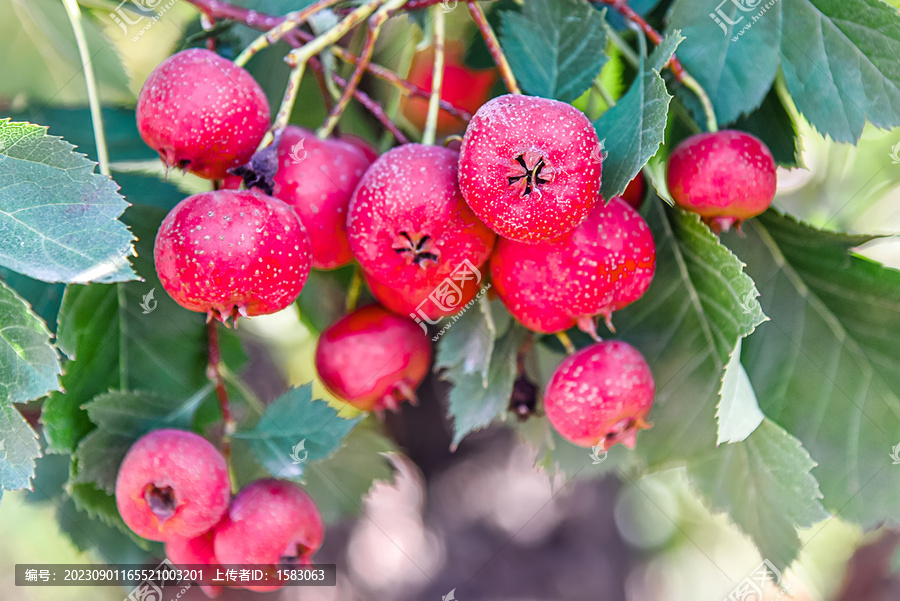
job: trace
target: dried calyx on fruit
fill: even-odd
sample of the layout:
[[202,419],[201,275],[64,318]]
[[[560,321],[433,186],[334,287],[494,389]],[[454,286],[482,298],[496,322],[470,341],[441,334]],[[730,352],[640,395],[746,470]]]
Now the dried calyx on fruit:
[[571,105],[550,99],[517,95],[504,95],[487,102],[474,115],[464,135],[459,160],[459,185],[465,200],[479,218],[502,237],[526,243],[535,243],[554,239],[578,226],[599,202],[602,153],[595,129],[585,115]]

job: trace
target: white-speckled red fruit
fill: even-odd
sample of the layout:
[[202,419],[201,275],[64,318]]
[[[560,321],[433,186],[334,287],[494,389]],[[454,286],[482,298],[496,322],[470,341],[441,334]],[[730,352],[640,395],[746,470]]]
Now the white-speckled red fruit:
[[209,317],[225,321],[228,317],[251,316],[273,313],[289,306],[299,294],[309,275],[311,260],[309,237],[294,210],[283,202],[255,191],[220,190],[198,194],[187,198],[176,205],[163,221],[157,235],[154,251],[155,265],[162,285],[173,299],[187,309],[207,313]]
[[416,323],[435,324],[443,317],[456,314],[475,298],[484,281],[486,273],[482,269],[480,282],[474,277],[461,282],[454,280],[454,287],[448,286],[437,290],[429,285],[417,287],[397,283],[386,285],[379,282],[363,271],[363,278],[373,297],[385,308],[399,315],[413,319]]
[[476,218],[460,194],[457,177],[457,153],[445,148],[416,144],[407,144],[393,149],[379,157],[365,173],[350,202],[347,231],[352,252],[364,270],[382,284],[410,286],[416,288],[436,287],[467,261],[478,268],[487,260],[495,242],[495,234]]
[[278,150],[278,170],[274,178],[274,196],[286,202],[296,210],[309,234],[312,248],[312,266],[317,269],[332,269],[348,264],[353,258],[346,235],[347,212],[350,198],[363,174],[372,162],[358,145],[338,139],[321,140],[311,131],[289,125],[284,130]]
[[619,341],[605,341],[586,347],[564,359],[556,369],[545,389],[543,398],[544,410],[552,426],[562,437],[579,446],[592,447],[601,443],[606,450],[620,442],[631,449],[635,446],[638,430],[650,428],[646,420],[652,407],[655,393],[655,385],[651,371],[641,353],[629,344]]
[[739,226],[745,220],[760,214],[769,207],[775,196],[777,182],[775,161],[769,149],[761,140],[746,132],[731,130],[724,130],[719,132],[698,134],[690,137],[677,146],[670,158],[667,168],[667,186],[675,202],[684,209],[699,214],[714,231],[726,231],[732,226]]
[[482,106],[471,119],[464,136],[459,159],[459,183],[465,200],[479,218],[502,237],[528,243],[551,240],[571,230],[581,223],[598,203],[601,173],[600,147],[595,129],[585,115],[571,105],[551,99],[518,95],[505,95],[493,99]]
[[396,410],[404,399],[415,403],[415,390],[427,375],[431,358],[431,349],[429,339],[424,331],[410,319],[398,316],[376,305],[368,305],[349,314],[323,331],[318,341],[315,360],[318,373],[323,383],[335,396],[363,411]]
[[649,286],[655,271],[655,244],[648,225],[638,213],[621,198],[614,197],[606,207],[597,206],[584,222],[570,232],[552,241],[530,244],[500,238],[491,260],[490,269],[494,286],[503,303],[514,317],[527,328],[544,333],[555,333],[576,325],[596,337],[594,316],[601,315],[610,323],[611,314],[641,297]]
[[263,90],[247,71],[211,51],[203,49],[187,49],[168,58],[155,68],[142,86],[136,109],[136,117],[139,133],[146,143],[158,152],[166,166],[182,168],[207,179],[223,179],[228,175],[226,170],[248,163],[269,126],[270,114],[268,102]]

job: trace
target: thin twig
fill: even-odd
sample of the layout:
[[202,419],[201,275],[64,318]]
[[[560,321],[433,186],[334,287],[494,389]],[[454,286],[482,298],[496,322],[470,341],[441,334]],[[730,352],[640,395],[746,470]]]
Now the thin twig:
[[236,430],[236,422],[231,412],[227,388],[222,373],[221,351],[218,334],[218,324],[216,320],[208,322],[208,356],[207,377],[214,384],[218,399],[224,423],[225,439],[227,445],[230,437]]
[[290,13],[284,17],[282,21],[257,38],[241,52],[235,60],[235,64],[242,66],[253,56],[263,49],[277,42],[295,28],[304,23],[307,19],[320,10],[325,9],[335,4],[340,0],[319,0],[304,9]]
[[431,145],[435,144],[437,126],[443,82],[445,50],[445,25],[444,10],[440,7],[433,7],[434,51],[434,61],[432,73],[432,86],[425,126],[422,139],[423,144]]
[[498,39],[481,7],[473,0],[468,0],[467,5],[469,11],[477,25],[496,65],[507,88],[512,93],[520,95],[521,91],[506,57],[502,50]]

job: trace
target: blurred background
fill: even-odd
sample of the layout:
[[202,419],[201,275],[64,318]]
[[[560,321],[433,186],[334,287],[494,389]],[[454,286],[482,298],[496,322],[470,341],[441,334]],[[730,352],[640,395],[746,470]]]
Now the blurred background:
[[[377,484],[360,507],[361,516],[331,524],[317,562],[338,564],[337,588],[289,588],[268,598],[311,601],[444,599],[504,601],[590,600],[607,601],[695,601],[795,599],[801,601],[883,601],[900,599],[900,534],[883,529],[868,533],[838,520],[829,520],[801,533],[804,546],[799,560],[782,576],[782,590],[772,587],[761,597],[728,596],[763,561],[754,547],[726,518],[713,514],[693,496],[680,470],[655,474],[634,483],[618,474],[591,481],[553,478],[534,466],[536,453],[505,426],[471,434],[452,455],[444,411],[445,385],[432,375],[420,391],[421,405],[387,417],[386,426],[406,456],[393,455],[395,482]],[[826,140],[796,116],[805,168],[780,169],[777,206],[817,226],[845,232],[889,234],[900,231],[900,133],[867,129],[857,147]],[[69,24],[55,0],[0,0],[0,45],[8,59],[0,79],[0,115],[50,126],[50,133],[64,136],[95,159],[89,125],[83,119],[86,96]],[[126,107],[124,118],[107,122],[112,145],[114,178],[163,173],[149,149],[133,150],[126,138],[127,112],[148,72],[200,29],[195,8],[178,0],[134,42],[107,14],[116,3],[84,2],[97,9],[90,24],[92,42],[103,40],[96,57],[104,105]],[[118,588],[15,588],[13,566],[17,563],[75,563],[104,561],[103,557],[79,551],[57,522],[53,502],[38,491],[4,493],[0,513],[0,598],[10,601],[119,600],[128,593]],[[276,315],[252,319],[241,334],[254,348],[269,349],[252,385],[266,398],[272,398],[287,386],[316,380],[312,360],[316,337],[295,307]],[[377,62],[415,71],[417,44],[413,24],[390,22],[378,47]],[[281,62],[285,47],[265,51],[249,66],[276,104],[288,70]],[[421,126],[416,107],[404,104],[395,92],[367,79],[365,85],[410,132]],[[325,116],[317,90],[310,84],[302,91],[294,121],[314,128]],[[868,243],[860,253],[900,269],[900,239],[886,238]],[[385,147],[376,125],[353,105],[340,126]],[[478,75],[482,95],[497,81],[477,49],[460,58]],[[467,17],[450,13],[450,30],[462,49],[474,38]],[[186,194],[208,188],[208,182],[173,172],[169,180]],[[253,37],[252,32],[236,29],[225,34],[238,49]],[[602,76],[615,82],[623,67],[611,60]],[[222,599],[256,598],[250,592],[226,591]],[[603,110],[586,97],[579,102],[585,111]],[[205,598],[194,587],[179,598]],[[451,133],[458,124],[448,121],[443,133]],[[267,2],[243,2],[266,10]],[[316,394],[328,397],[317,382]],[[167,600],[181,591],[167,591]]]

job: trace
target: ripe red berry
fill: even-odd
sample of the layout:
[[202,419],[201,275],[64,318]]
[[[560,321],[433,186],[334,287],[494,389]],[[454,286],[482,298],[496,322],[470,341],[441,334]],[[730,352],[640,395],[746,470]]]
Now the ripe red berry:
[[468,303],[474,299],[481,287],[474,277],[461,282],[457,279],[452,279],[453,283],[444,288],[404,286],[400,285],[385,285],[364,273],[364,280],[373,296],[383,307],[401,316],[408,316],[419,324],[438,323],[442,317],[458,313]]
[[167,167],[176,166],[208,179],[221,179],[227,176],[227,170],[247,163],[261,141],[269,125],[270,115],[268,101],[262,89],[247,71],[213,52],[203,49],[187,49],[170,57],[157,66],[144,83],[138,99],[136,116],[139,133],[149,146],[158,151]]
[[488,259],[496,236],[475,217],[462,198],[457,181],[457,153],[445,148],[415,144],[408,144],[390,150],[375,161],[363,177],[351,200],[347,228],[351,250],[365,271],[383,285],[434,288],[467,261],[477,268]]
[[357,408],[366,411],[396,410],[403,400],[415,401],[415,391],[427,374],[431,359],[430,343],[422,329],[409,319],[397,316],[376,305],[369,305],[351,313],[329,327],[321,333],[316,351],[316,368],[323,383],[336,396]]
[[155,265],[162,285],[174,300],[187,309],[207,313],[208,317],[225,321],[228,317],[249,316],[273,313],[290,305],[299,294],[308,277],[311,259],[309,238],[295,211],[281,201],[254,191],[221,190],[198,194],[187,198],[174,207],[161,224],[154,248]]
[[684,209],[699,214],[714,231],[727,231],[732,225],[739,226],[745,220],[766,211],[774,198],[777,182],[774,158],[765,144],[753,135],[740,131],[726,130],[717,132],[696,134],[680,143],[671,155],[667,168],[667,186],[675,202]]
[[[465,49],[461,43],[450,41],[445,48],[445,61],[441,91],[441,98],[456,107],[472,113],[488,100],[498,74],[496,69],[473,69],[465,65],[464,57]],[[432,88],[434,48],[430,47],[414,55],[409,71],[407,81],[430,93]],[[402,102],[404,116],[418,129],[423,129],[426,121],[428,109],[428,99],[420,97],[405,97]],[[465,126],[465,121],[443,110],[438,113],[437,130],[438,135],[461,131]]]
[[321,140],[313,132],[294,126],[289,126],[284,129],[278,150],[278,170],[274,178],[274,196],[284,201],[295,209],[309,234],[312,248],[312,267],[319,269],[333,269],[349,263],[353,258],[346,236],[347,211],[351,195],[371,162],[355,144],[336,139]]
[[225,459],[212,444],[197,434],[182,430],[162,429],[151,432],[135,442],[120,465],[115,486],[115,497],[118,510],[125,523],[138,535],[151,540],[162,541],[199,536],[217,523],[227,509],[230,497],[230,487]]
[[597,337],[593,316],[602,315],[609,326],[611,314],[640,298],[649,286],[655,271],[655,245],[649,227],[640,215],[621,198],[614,197],[606,207],[598,206],[580,226],[553,241],[529,244],[500,238],[491,260],[492,282],[501,300],[513,316],[526,327],[539,332],[552,333],[568,329],[577,323],[581,329]]
[[[215,556],[221,564],[257,564],[270,566],[269,570],[284,564],[308,564],[323,542],[325,527],[320,513],[314,502],[302,488],[290,482],[270,479],[252,482],[236,495],[222,523],[216,528],[213,547]],[[276,590],[280,586],[247,586],[248,590],[263,591]]]
[[605,450],[618,442],[633,449],[638,430],[652,427],[645,421],[652,406],[655,393],[655,386],[651,371],[640,352],[628,344],[620,341],[606,341],[591,345],[565,358],[556,369],[544,391],[544,409],[551,424],[562,437],[579,446],[591,447],[601,444]]
[[637,176],[631,180],[622,193],[620,197],[636,210],[639,211],[644,201],[646,188],[644,175],[640,171]]
[[464,135],[459,163],[459,184],[466,201],[479,218],[501,236],[522,242],[531,243],[554,239],[571,230],[583,221],[600,200],[599,195],[601,168],[598,151],[600,147],[596,132],[585,115],[570,105],[555,100],[519,95],[505,95],[493,99],[482,106],[473,117]]
[[[215,529],[212,529],[196,537],[190,538],[175,538],[165,542],[165,552],[168,559],[177,566],[198,565],[207,565],[211,567],[213,575],[220,565],[214,554],[214,549],[213,545]],[[199,588],[210,598],[215,598],[221,594],[223,587],[218,585],[205,585],[201,584]]]

